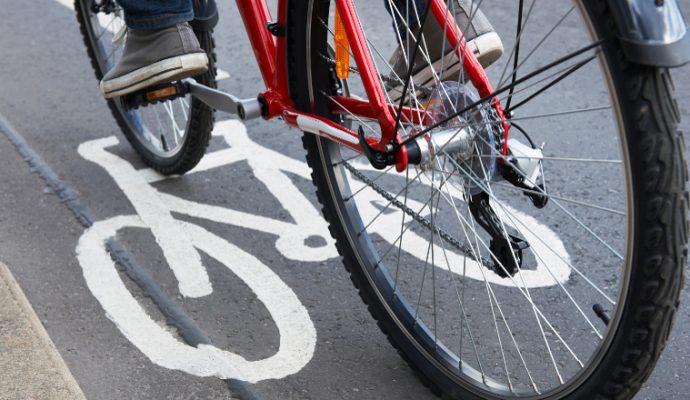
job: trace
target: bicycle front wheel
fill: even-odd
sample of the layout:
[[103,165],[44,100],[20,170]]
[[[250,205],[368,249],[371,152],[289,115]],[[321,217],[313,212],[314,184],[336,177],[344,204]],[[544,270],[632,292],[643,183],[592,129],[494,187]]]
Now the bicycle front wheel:
[[[119,97],[108,100],[108,106],[128,141],[137,152],[144,163],[163,174],[182,174],[196,166],[203,156],[208,145],[214,120],[214,110],[192,96],[188,96],[151,105],[137,109],[128,109]],[[122,53],[126,31],[123,11],[115,0],[75,0],[75,8],[82,35],[97,79],[100,80],[117,62]],[[194,78],[199,82],[210,87],[216,87],[216,75],[213,31],[195,31],[201,47],[207,52],[209,60],[209,70]]]
[[[511,155],[500,152],[500,120],[484,102],[457,114],[479,98],[463,75],[447,71],[456,63],[435,57],[433,47],[422,34],[418,48],[428,79],[410,78],[407,93],[393,93],[409,78],[399,71],[419,72],[419,65],[409,68],[415,44],[415,26],[421,26],[424,12],[415,8],[415,1],[354,2],[384,89],[397,110],[396,97],[425,117],[401,116],[403,138],[421,132],[439,120],[453,124],[429,130],[430,140],[454,127],[463,132],[470,150],[443,150],[453,140],[449,138],[427,162],[397,173],[393,168],[374,170],[365,157],[324,138],[306,133],[303,140],[319,198],[345,264],[364,301],[394,346],[435,392],[459,399],[556,399],[631,398],[651,371],[666,341],[678,303],[686,260],[688,199],[682,134],[678,131],[678,115],[669,71],[629,63],[620,49],[615,24],[605,1],[574,3],[567,1],[534,2],[459,1],[469,7],[470,24],[479,3],[505,43],[504,57],[486,71],[496,88],[509,88],[498,97],[509,111]],[[357,131],[360,125],[369,137],[381,137],[377,121],[361,117],[337,100],[346,97],[367,100],[355,66],[351,66],[348,79],[337,78],[334,56],[334,5],[327,1],[290,2],[287,34],[291,94],[300,110],[321,115]],[[524,175],[523,160],[532,164],[530,176]],[[469,36],[469,25],[459,26]],[[459,3],[447,2],[451,11]]]

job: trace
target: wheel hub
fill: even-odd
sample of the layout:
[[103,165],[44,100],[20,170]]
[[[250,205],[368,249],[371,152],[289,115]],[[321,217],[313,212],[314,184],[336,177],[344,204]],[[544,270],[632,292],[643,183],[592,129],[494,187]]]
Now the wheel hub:
[[[493,125],[492,114],[486,105],[478,105],[440,125],[437,129],[419,137],[416,141],[421,153],[420,169],[427,170],[434,168],[441,169],[456,176],[462,181],[462,185],[469,194],[475,194],[482,191],[481,187],[487,185],[497,170],[498,143]],[[433,124],[445,121],[448,117],[478,102],[478,96],[468,87],[452,81],[441,83],[434,91],[429,100],[425,117]]]

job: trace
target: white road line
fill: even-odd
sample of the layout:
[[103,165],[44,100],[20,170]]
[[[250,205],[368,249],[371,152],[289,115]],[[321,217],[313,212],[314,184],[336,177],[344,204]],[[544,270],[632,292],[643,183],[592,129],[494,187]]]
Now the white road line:
[[118,144],[118,140],[113,136],[84,143],[78,147],[78,152],[84,158],[103,166],[110,174],[131,202],[137,213],[154,235],[178,281],[180,293],[187,297],[202,297],[212,293],[212,287],[206,270],[201,262],[201,257],[191,244],[191,238],[186,230],[182,229],[182,225],[172,217],[171,213],[156,194],[156,190],[147,183],[129,163],[114,155],[105,151],[103,148]]
[[280,342],[278,352],[269,358],[255,361],[249,361],[237,354],[209,345],[199,345],[196,349],[181,342],[152,319],[128,290],[118,274],[116,266],[104,246],[104,241],[114,237],[121,228],[147,228],[139,216],[118,216],[104,221],[98,221],[81,236],[77,248],[77,254],[88,287],[104,309],[107,315],[127,338],[155,364],[168,368],[183,371],[196,376],[216,376],[223,379],[237,379],[250,382],[256,382],[267,379],[279,379],[298,372],[312,359],[316,343],[316,330],[306,310],[292,290],[268,267],[256,258],[223,239],[193,224],[181,223],[185,231],[189,232],[195,246],[224,265],[253,291],[269,312],[280,333]]

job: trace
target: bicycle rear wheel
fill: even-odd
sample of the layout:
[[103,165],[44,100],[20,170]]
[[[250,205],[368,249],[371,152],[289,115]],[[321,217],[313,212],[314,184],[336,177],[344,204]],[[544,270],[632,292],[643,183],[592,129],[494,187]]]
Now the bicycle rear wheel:
[[[120,97],[107,100],[109,108],[129,142],[147,165],[164,174],[182,174],[196,166],[203,156],[208,145],[214,120],[214,110],[188,94],[186,97],[171,100],[135,109],[126,109]],[[98,81],[115,65],[122,52],[124,41],[123,36],[125,27],[122,8],[113,0],[75,0],[75,8],[82,35]],[[195,31],[201,46],[208,54],[209,62],[209,71],[194,78],[199,82],[210,87],[216,87],[216,75],[213,31]]]
[[[392,344],[435,392],[459,399],[554,399],[631,398],[650,374],[667,339],[677,306],[686,262],[688,201],[683,139],[678,129],[678,116],[669,71],[631,64],[625,60],[616,37],[616,28],[605,1],[583,2],[551,1],[534,6],[534,1],[515,2],[475,1],[489,17],[507,45],[503,58],[486,71],[497,89],[520,82],[501,96],[505,108],[510,103],[511,138],[522,142],[523,155],[513,152],[513,163],[523,158],[537,164],[536,175],[520,177],[531,187],[519,187],[498,171],[510,160],[500,153],[495,132],[501,125],[484,103],[450,120],[458,129],[473,128],[471,155],[441,151],[426,165],[409,167],[405,172],[372,169],[365,157],[318,136],[305,134],[303,140],[318,196],[344,262],[358,291]],[[347,82],[337,79],[332,55],[334,26],[333,5],[328,1],[290,2],[287,34],[291,95],[300,109],[320,115],[356,130],[360,125],[370,137],[381,137],[376,121],[363,119],[337,101],[336,95],[367,99],[353,67]],[[443,62],[435,64],[426,42],[419,46],[433,79],[422,85],[412,79],[404,103],[431,118],[401,119],[405,136],[427,129],[439,111],[445,118],[478,98],[461,74],[449,83]],[[407,77],[398,75],[386,56],[401,48],[411,59],[415,41],[396,34],[385,6],[374,2],[354,1],[384,88],[403,85]],[[398,16],[415,15],[420,26],[423,12],[414,8],[414,2],[383,2]],[[530,73],[565,57],[567,59],[530,78]],[[490,215],[493,209],[493,224],[476,214]],[[443,129],[429,131],[432,138]]]

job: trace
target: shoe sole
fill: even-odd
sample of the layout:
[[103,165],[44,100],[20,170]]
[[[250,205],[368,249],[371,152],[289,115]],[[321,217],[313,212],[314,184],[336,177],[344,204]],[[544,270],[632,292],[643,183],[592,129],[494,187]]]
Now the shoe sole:
[[174,81],[204,73],[208,68],[208,59],[206,53],[193,53],[166,59],[136,70],[120,77],[105,81],[100,81],[100,89],[105,98],[111,98],[125,95],[150,86]]
[[[488,32],[468,42],[468,45],[483,67],[487,68],[500,58],[503,53],[503,48],[501,40],[497,33],[493,32]],[[452,80],[458,81],[462,72],[462,67],[454,52],[450,52],[441,59],[432,64],[434,72],[443,66],[445,66],[444,74],[440,79],[444,81],[452,77]],[[435,79],[431,68],[426,67],[412,76],[416,86],[426,86]],[[399,85],[387,91],[392,101],[399,101],[402,91],[403,85]],[[422,94],[418,91],[417,96]]]

